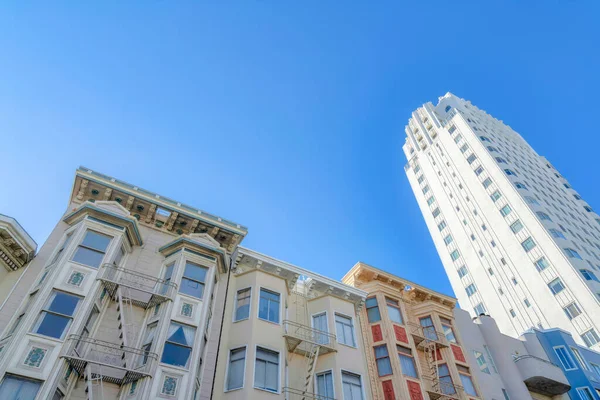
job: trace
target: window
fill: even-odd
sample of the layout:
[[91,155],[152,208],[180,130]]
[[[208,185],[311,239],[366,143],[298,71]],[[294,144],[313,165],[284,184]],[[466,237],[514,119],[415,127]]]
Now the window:
[[86,233],[84,238],[72,257],[72,261],[89,266],[97,269],[101,264],[108,246],[112,238],[106,235],[98,233],[94,231],[88,230]]
[[562,365],[565,370],[572,370],[577,369],[577,368],[567,349],[563,346],[558,346],[553,348]]
[[440,213],[440,212],[439,208],[435,208],[432,212],[432,214],[434,218],[438,216]]
[[432,196],[428,198],[427,203],[430,206],[435,200],[436,199]]
[[543,258],[538,259],[534,264],[539,273],[540,272],[547,268],[550,265],[545,257],[541,257]]
[[579,396],[582,400],[594,400],[595,398],[592,393],[590,388],[588,387],[584,387],[580,388],[577,388],[577,392]]
[[507,392],[504,388],[502,388],[502,392],[504,396],[505,400],[510,400],[510,398]]
[[495,372],[498,373],[498,371],[493,358],[490,351],[488,346],[486,345],[483,346],[490,364]]
[[448,245],[453,241],[453,239],[451,235],[449,235],[451,234],[447,235],[444,239],[445,244]]
[[449,342],[452,343],[457,343],[457,342],[452,326],[452,321],[446,318],[440,317],[441,322],[444,335]]
[[457,393],[453,383],[447,364],[440,364],[438,367],[439,378],[439,382],[440,388],[443,394],[447,395],[451,395]]
[[467,159],[468,163],[471,164],[477,159],[476,155],[475,154],[471,154]]
[[251,288],[246,288],[237,291],[236,302],[235,317],[234,321],[238,321],[250,318],[249,317],[250,312],[251,296]]
[[574,250],[570,248],[567,248],[563,249],[565,253],[569,258],[573,258],[582,260],[582,258],[577,251]]
[[396,323],[403,324],[403,320],[398,301],[391,299],[386,297],[386,303],[389,317],[391,321]]
[[166,294],[170,286],[168,285],[170,284],[174,268],[174,263],[171,264],[165,267],[164,277],[163,279],[164,283],[160,288],[160,293],[162,294]]
[[425,186],[424,186],[422,190],[423,194],[426,194],[429,190],[429,186],[427,185]]
[[425,337],[431,340],[438,340],[437,332],[436,331],[431,317],[427,315],[427,317],[420,318],[419,322],[421,326]]
[[484,136],[480,136],[480,140],[483,142],[488,141],[486,142],[490,142],[492,141],[488,138]]
[[487,146],[488,151],[493,152],[497,152],[497,149],[495,147],[491,146]]
[[462,137],[459,133],[455,138],[454,140],[456,144],[457,143],[462,139]]
[[510,314],[513,318],[516,317],[516,314],[514,310],[512,309],[509,310]]
[[561,292],[565,287],[560,279],[561,278],[556,278],[548,284],[549,287],[553,294],[555,295]]
[[507,174],[505,175],[512,176],[517,176],[517,174],[513,171],[509,169],[505,169],[504,172]]
[[528,237],[526,240],[521,243],[522,246],[525,251],[528,252],[534,248],[535,246],[536,248],[536,244],[534,241],[531,237]]
[[477,316],[481,315],[486,313],[486,310],[483,304],[481,302],[474,307],[474,311]]
[[329,330],[328,325],[328,321],[326,312],[323,312],[312,316],[312,328],[316,330],[315,335],[315,339],[317,343],[322,344],[329,344],[329,338],[328,334]]
[[571,347],[571,351],[572,351],[575,357],[582,368],[583,369],[589,371],[590,369],[587,363],[581,355],[578,349],[574,347]]
[[455,261],[460,257],[460,255],[458,251],[459,250],[454,250],[450,255],[452,260]]
[[424,175],[420,175],[418,178],[418,180],[417,180],[419,184],[423,182],[424,180]]
[[599,376],[600,376],[600,365],[594,364],[595,363],[590,363],[591,366],[593,371]]
[[362,381],[361,376],[356,374],[345,371],[342,371],[343,400],[363,400]]
[[465,143],[460,149],[462,153],[464,153],[469,149],[468,144]]
[[478,176],[484,171],[483,167],[479,166],[480,167],[476,168],[474,172],[475,172],[476,176]]
[[182,276],[179,292],[198,298],[202,298],[205,286],[205,280],[208,269],[199,265],[186,261],[183,277]]
[[488,272],[490,276],[493,276],[494,274],[494,272],[492,268],[488,268]]
[[528,203],[530,204],[539,205],[539,203],[535,198],[528,196],[526,196],[524,197],[527,202]]
[[34,327],[32,332],[42,335],[62,339],[69,328],[78,305],[80,297],[57,291],[53,291],[42,310]]
[[343,344],[354,347],[356,346],[354,336],[354,331],[352,318],[344,316],[339,314],[335,314],[336,330],[337,342]]
[[6,374],[0,385],[0,398],[7,400],[35,399],[41,386],[42,382],[35,380],[10,374]]
[[142,346],[143,354],[140,358],[140,366],[146,364],[148,360],[149,356],[155,336],[158,323],[159,322],[155,322],[147,325],[144,340]]
[[520,182],[516,182],[515,185],[517,189],[527,189],[527,188],[524,184]]
[[524,300],[524,305],[525,303],[526,307],[530,307],[531,305],[528,299],[526,297]]
[[469,297],[473,295],[473,294],[477,292],[477,290],[474,284],[469,284],[465,289],[467,294]]
[[23,320],[23,318],[33,303],[33,301],[38,292],[38,291],[35,292],[31,294],[30,294],[21,312],[15,320],[7,334],[4,336],[7,337],[13,335],[16,331],[20,325]]
[[586,269],[580,269],[580,272],[586,280],[590,281],[590,280],[598,282],[599,281],[595,274],[593,272]]
[[254,387],[257,388],[273,392],[278,392],[279,388],[279,354],[280,353],[259,347],[257,347],[256,352],[255,368]]
[[468,272],[467,268],[463,265],[457,270],[458,272],[459,277],[461,278],[468,274]]
[[386,344],[374,347],[375,356],[379,377],[384,376],[391,375],[392,373],[391,365],[388,352],[387,346]]
[[443,221],[439,223],[438,226],[439,231],[441,231],[447,226],[445,221]]
[[418,375],[413,355],[412,354],[412,349],[397,345],[397,350],[401,367],[402,373],[406,376],[412,377],[418,379]]
[[581,311],[577,303],[573,302],[563,308],[566,314],[570,320],[576,317],[581,314]]
[[518,220],[511,224],[510,227],[511,229],[515,234],[522,230],[523,226],[520,220]]
[[245,347],[230,350],[229,357],[229,362],[228,366],[226,386],[226,390],[233,390],[241,388],[244,386],[245,363],[246,351]]
[[58,261],[66,247],[68,246],[73,236],[73,232],[71,232],[67,234],[67,235],[61,246],[55,255],[51,263],[49,264],[53,264]]
[[367,298],[366,302],[366,306],[368,318],[369,323],[372,323],[377,322],[381,320],[381,317],[377,301],[378,300],[374,297],[370,297],[372,298]]
[[181,324],[171,321],[166,341],[164,347],[161,362],[167,364],[187,368],[192,350],[196,329],[193,327]]
[[504,158],[499,157],[495,157],[495,159],[499,164],[502,163],[507,163],[506,160],[502,159]]
[[457,365],[457,369],[459,370],[459,375],[461,380],[462,386],[463,386],[466,393],[471,396],[477,396],[477,393],[474,386],[470,373],[469,368]]
[[328,372],[323,372],[316,375],[316,382],[318,398],[330,399],[334,399],[334,391],[333,376],[331,371],[326,371]]
[[495,202],[502,197],[502,194],[497,190],[490,195],[491,199]]
[[500,213],[505,217],[510,214],[512,210],[510,206],[507,203],[505,206],[500,209]]
[[279,323],[280,319],[280,294],[278,293],[261,288],[260,291],[259,309],[258,318],[269,321],[275,323]]
[[549,215],[543,212],[539,211],[536,212],[536,213],[538,217],[542,220],[552,221],[552,220],[549,216]]
[[452,126],[448,129],[448,131],[451,135],[452,134],[453,134],[456,129],[457,128],[454,125]]
[[590,329],[590,330],[582,334],[581,336],[587,346],[590,347],[600,342],[600,338],[594,329]]
[[566,238],[562,232],[556,229],[552,228],[548,230],[549,231],[553,237],[557,238],[566,239]]
[[489,187],[491,185],[492,181],[489,177],[485,179],[482,183],[484,187],[485,188]]

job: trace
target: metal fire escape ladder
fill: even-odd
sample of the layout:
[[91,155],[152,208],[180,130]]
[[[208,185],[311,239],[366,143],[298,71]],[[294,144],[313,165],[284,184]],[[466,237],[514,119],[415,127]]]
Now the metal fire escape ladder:
[[99,366],[99,373],[92,373],[91,366],[89,363],[86,367],[85,372],[87,399],[90,400],[94,400],[96,394],[99,399],[103,400],[105,398],[104,394],[103,385],[103,375],[102,366]]

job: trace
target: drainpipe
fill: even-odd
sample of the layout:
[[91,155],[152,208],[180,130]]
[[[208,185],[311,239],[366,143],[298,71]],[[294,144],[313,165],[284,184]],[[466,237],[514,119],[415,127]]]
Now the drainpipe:
[[218,362],[221,345],[221,341],[224,323],[224,318],[227,302],[229,288],[230,282],[231,272],[237,256],[238,250],[236,246],[236,250],[232,254],[230,258],[230,264],[228,270],[227,281],[225,291],[225,296],[223,304],[223,309],[221,317],[221,320],[217,350],[215,361],[215,365],[210,397],[212,400],[216,378]]

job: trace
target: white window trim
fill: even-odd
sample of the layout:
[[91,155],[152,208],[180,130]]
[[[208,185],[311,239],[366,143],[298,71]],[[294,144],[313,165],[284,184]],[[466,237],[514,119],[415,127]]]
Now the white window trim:
[[[211,264],[206,260],[200,260],[200,257],[183,253],[180,260],[178,262],[174,267],[179,267],[178,270],[174,270],[174,273],[171,277],[171,282],[178,282],[177,295],[182,296],[185,298],[192,299],[196,301],[208,301],[205,297],[207,293],[212,293],[214,274],[213,272],[215,264]],[[198,297],[185,293],[181,292],[181,284],[184,278],[185,268],[187,262],[189,262],[207,270],[205,276],[204,282],[201,282],[204,286],[202,297]],[[190,277],[185,279],[193,280]]]
[[581,392],[585,390],[589,391],[592,395],[593,398],[594,393],[590,387],[588,386],[582,386],[584,387],[580,387],[576,388],[577,393],[581,400],[588,400],[588,398],[582,396]]
[[571,346],[570,348],[574,355],[577,362],[584,370],[591,371],[591,369],[584,357],[581,354],[579,350],[575,347]]
[[[358,372],[343,368],[342,369],[341,367],[339,377],[340,375],[340,379],[342,390],[342,396],[344,396],[343,391],[343,378],[342,373],[345,372],[356,375],[360,377],[361,387],[362,396],[363,400],[367,400],[365,389],[365,385],[364,383],[365,381],[362,374]],[[345,397],[342,398],[345,400]]]
[[333,368],[329,368],[331,369],[320,370],[322,371],[316,371],[314,374],[314,383],[315,393],[321,396],[325,396],[322,394],[318,393],[317,376],[320,374],[331,372],[332,380],[333,397],[335,400],[336,396],[336,393],[335,388],[336,390],[335,379],[335,372]]
[[[315,330],[314,323],[314,317],[317,316],[324,314],[327,322],[327,328],[326,333],[331,334],[330,330],[328,312],[325,310],[310,315],[310,320],[311,328]],[[327,344],[331,345],[333,343],[330,343],[331,339],[328,335],[327,337],[329,342]]]
[[[336,343],[350,348],[357,349],[359,348],[356,334],[356,330],[354,318],[352,316],[339,312],[334,312],[334,320],[336,336]],[[352,345],[342,343],[337,340],[338,336],[337,325],[335,322],[335,316],[336,314],[346,318],[350,318],[352,326],[352,331],[354,342],[356,344]]]
[[[245,381],[246,365],[248,357],[248,344],[241,346],[228,349],[228,353],[225,373],[224,386],[224,393],[244,389],[245,385]],[[228,380],[231,352],[234,350],[242,349],[243,347],[245,351],[244,361],[244,365],[242,379],[242,386],[239,388],[231,389],[227,389],[227,384]]]
[[[252,384],[254,389],[262,391],[273,394],[281,394],[282,387],[281,382],[282,372],[281,374],[282,364],[282,351],[278,349],[273,348],[269,346],[255,344],[254,351],[254,356]],[[258,347],[278,353],[278,371],[277,385],[278,387],[276,392],[265,389],[257,387],[255,385],[256,360]]]
[[[249,320],[252,313],[251,311],[252,307],[253,293],[252,286],[247,286],[249,287],[243,287],[236,290],[234,301],[234,308],[232,314],[232,322],[234,323]],[[238,299],[238,295],[239,291],[246,290],[246,289],[250,289],[249,308],[248,317],[242,319],[236,320],[237,303]]]
[[[570,353],[570,351],[566,346],[562,345],[558,346],[554,346],[553,349],[556,355],[559,360],[565,371],[570,371],[579,369],[577,366],[577,364],[573,358]],[[573,368],[567,368],[563,363],[556,349],[563,348],[575,367]]]
[[[262,321],[272,324],[276,325],[281,326],[283,319],[283,309],[282,305],[283,297],[281,292],[277,290],[267,287],[263,286],[259,286],[258,294],[257,313],[257,318]],[[275,293],[279,294],[279,322],[274,322],[267,319],[262,318],[259,316],[260,312],[260,292],[262,289]]]

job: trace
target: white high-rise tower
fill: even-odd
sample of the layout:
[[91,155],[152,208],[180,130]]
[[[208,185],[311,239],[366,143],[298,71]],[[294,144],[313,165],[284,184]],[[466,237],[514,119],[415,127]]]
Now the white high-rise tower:
[[550,162],[538,154],[516,131],[468,102],[449,93],[439,99],[438,104],[427,103],[413,113],[406,128],[407,137],[403,149],[409,161],[405,168],[410,183],[456,295],[462,307],[475,314],[486,313],[492,315],[506,334],[517,335],[532,327],[561,328],[570,332],[583,344],[598,350],[600,346],[600,283],[597,277],[600,272],[600,218]]

